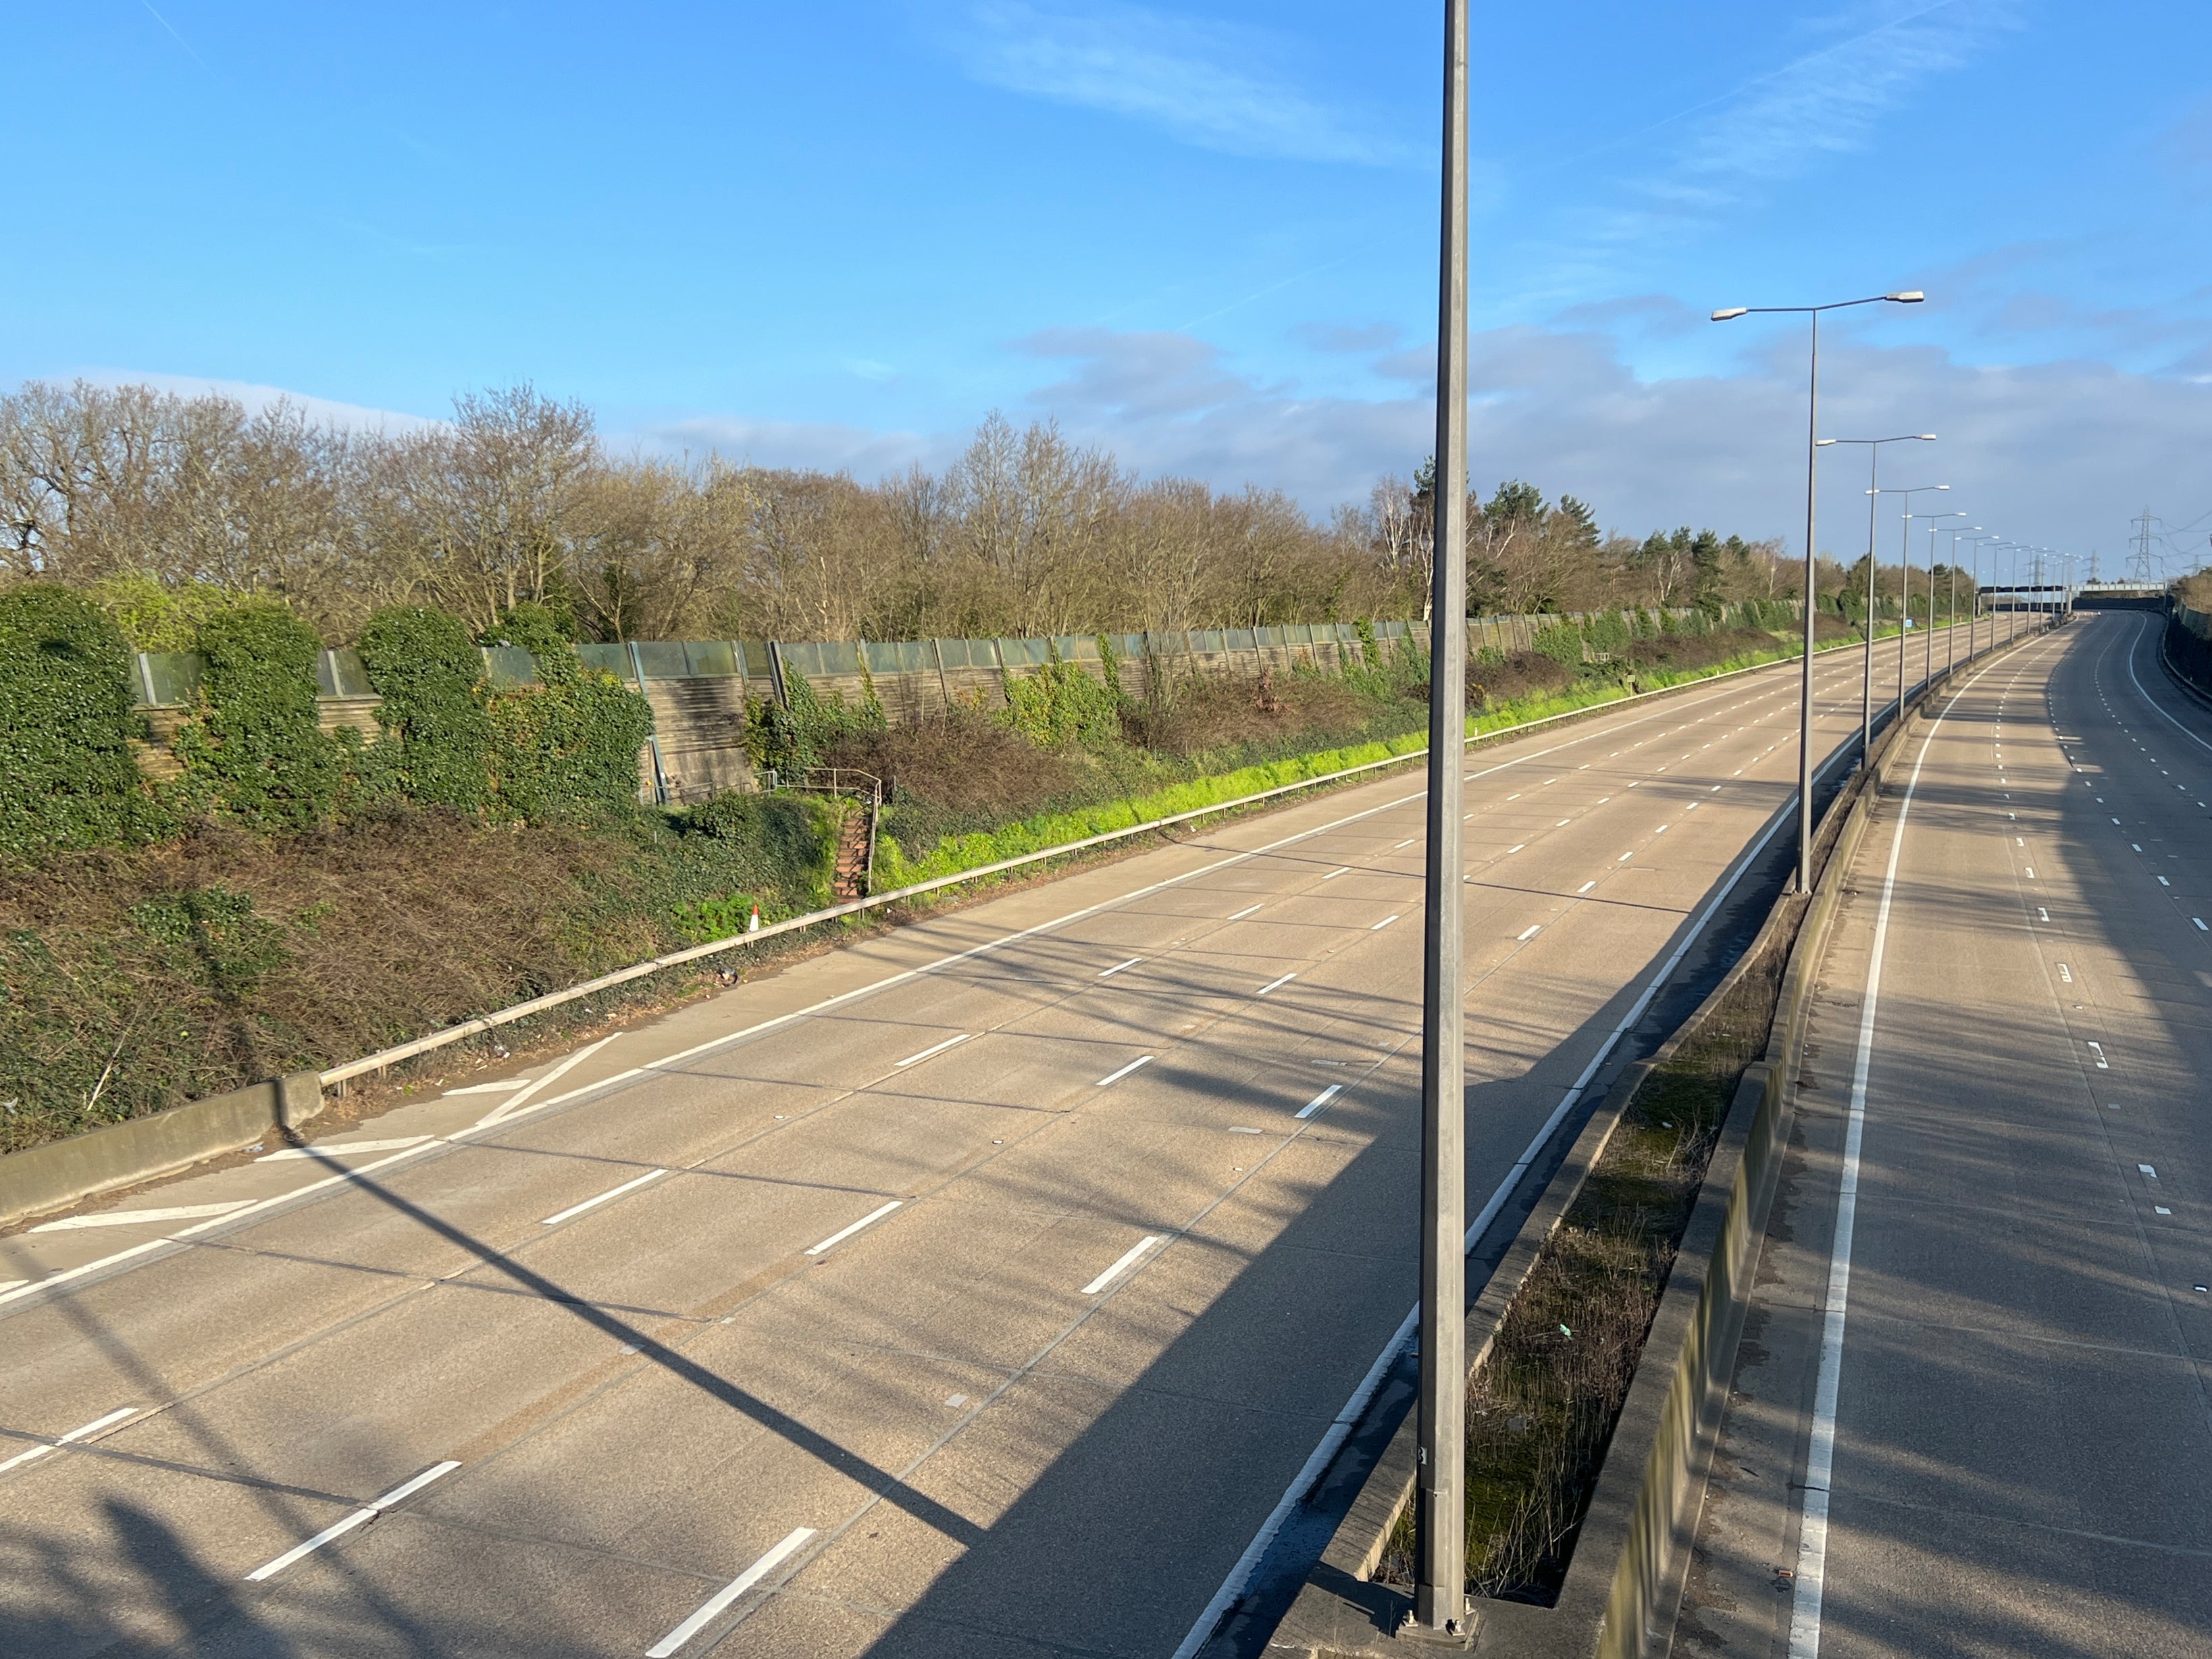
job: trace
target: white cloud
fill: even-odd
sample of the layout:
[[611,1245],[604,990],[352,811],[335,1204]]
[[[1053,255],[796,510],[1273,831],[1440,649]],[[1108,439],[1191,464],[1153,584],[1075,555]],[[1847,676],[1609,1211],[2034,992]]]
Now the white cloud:
[[1266,65],[1282,53],[1272,37],[1133,5],[1109,3],[1075,8],[996,0],[970,8],[962,26],[948,29],[949,43],[973,78],[1008,90],[1102,111],[1157,127],[1184,143],[1246,156],[1373,165],[1399,165],[1411,157],[1407,147],[1376,134],[1299,89],[1287,76],[1270,74]]
[[[882,431],[844,423],[792,422],[711,414],[645,425],[629,435],[641,447],[670,454],[719,454],[731,461],[767,466],[848,471],[866,481],[902,471],[916,462],[936,468],[949,461],[965,441],[962,435]],[[609,439],[609,448],[620,451],[623,439],[618,434]]]
[[182,397],[216,395],[234,400],[253,415],[281,400],[313,422],[349,430],[401,432],[442,423],[438,418],[352,404],[262,384],[151,372],[90,368],[72,375],[46,377],[54,380],[80,379],[100,386],[143,386]]

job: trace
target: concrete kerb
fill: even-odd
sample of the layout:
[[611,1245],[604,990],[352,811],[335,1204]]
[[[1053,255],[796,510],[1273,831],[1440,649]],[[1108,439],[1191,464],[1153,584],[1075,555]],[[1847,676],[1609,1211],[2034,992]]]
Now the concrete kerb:
[[[296,1073],[0,1158],[0,1227],[107,1193],[148,1182],[255,1144],[270,1127],[303,1122],[320,1109],[321,1092],[428,1053],[638,979],[781,936],[1055,859],[1073,857],[1121,840],[1424,760],[1426,747],[1368,763],[827,908],[723,939],[659,956],[611,974],[442,1029],[428,1036],[313,1073]],[[1468,737],[1466,748],[1512,739],[1534,730],[1598,716],[1624,705],[1692,692],[1729,678],[1782,666],[1797,659],[1787,657],[1627,696]],[[300,1106],[302,1078],[315,1079],[313,1109]],[[272,1103],[280,1097],[296,1103],[282,1109]]]
[[99,1194],[149,1181],[255,1143],[272,1132],[291,1129],[319,1114],[325,1101],[317,1073],[300,1072],[0,1158],[0,1226],[70,1206]]
[[[1871,761],[1836,799],[1816,830],[1816,873],[1812,897],[1784,894],[1744,957],[1654,1057],[1625,1069],[1539,1196],[1467,1319],[1470,1376],[1483,1364],[1511,1300],[1593,1169],[1644,1078],[1690,1038],[1765,953],[1786,950],[1788,959],[1766,1053],[1747,1070],[1731,1102],[1591,1498],[1558,1602],[1550,1607],[1487,1601],[1475,1604],[1478,1649],[1565,1659],[1638,1659],[1664,1644],[1680,1603],[1693,1526],[1795,1109],[1804,1029],[1816,971],[1840,902],[1843,884],[1905,739],[1965,664],[1934,677],[1877,740]],[[1392,1635],[1411,1598],[1369,1578],[1413,1487],[1416,1429],[1409,1415],[1370,1474],[1268,1648],[1324,1659],[1402,1652]],[[2043,636],[2040,629],[1971,660],[1973,667]]]

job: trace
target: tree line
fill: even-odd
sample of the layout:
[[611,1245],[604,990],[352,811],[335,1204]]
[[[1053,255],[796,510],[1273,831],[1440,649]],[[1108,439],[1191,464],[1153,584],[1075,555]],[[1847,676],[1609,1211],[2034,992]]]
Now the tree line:
[[[277,600],[331,644],[353,641],[373,612],[397,605],[434,605],[485,629],[520,605],[547,605],[582,640],[763,637],[805,640],[1016,636],[1425,616],[1433,549],[1433,469],[1380,481],[1368,499],[1317,522],[1283,492],[1139,475],[1043,420],[1021,428],[994,412],[951,465],[864,483],[844,473],[611,452],[588,410],[522,386],[458,397],[451,419],[392,432],[321,422],[282,401],[255,412],[225,397],[33,381],[0,399],[0,582],[46,579],[94,592],[141,649],[185,648],[202,618],[244,595]],[[1638,538],[1603,533],[1585,502],[1510,481],[1468,506],[1469,611],[1481,614],[1726,603],[1789,595],[1801,578],[1776,544],[1684,527]]]

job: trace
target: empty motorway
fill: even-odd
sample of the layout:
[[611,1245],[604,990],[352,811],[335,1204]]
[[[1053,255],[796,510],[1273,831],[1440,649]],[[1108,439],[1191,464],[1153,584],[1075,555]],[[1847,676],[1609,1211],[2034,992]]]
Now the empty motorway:
[[[1418,775],[1401,775],[1225,826],[827,954],[544,1064],[471,1078],[313,1146],[176,1182],[90,1214],[0,1238],[0,1650],[27,1654],[385,1655],[1172,1655],[1407,1314],[1415,1291],[1422,804]],[[1796,776],[1796,665],[1784,665],[1472,750],[1466,803],[1470,1209],[1478,1208],[1571,1113],[1653,983],[1789,802]],[[1820,747],[1856,742],[1860,659],[1839,652],[1818,665]]]
[[1940,723],[1917,732],[1848,879],[1844,908],[1821,969],[1794,1154],[1773,1215],[1674,1652],[1863,1659],[1901,1656],[2203,1656],[2212,1644],[2212,1236],[2206,1207],[2212,1146],[2212,714],[2174,685],[2156,661],[2161,616],[2089,614],[1969,678]]

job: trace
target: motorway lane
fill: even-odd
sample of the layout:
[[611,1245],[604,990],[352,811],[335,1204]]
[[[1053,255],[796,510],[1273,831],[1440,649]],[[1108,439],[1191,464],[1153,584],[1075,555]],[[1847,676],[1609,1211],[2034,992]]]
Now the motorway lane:
[[[2159,618],[2106,612],[1995,664],[1930,739],[1897,859],[1870,1034],[1862,1031],[1896,808],[1864,846],[1822,977],[1799,1164],[1787,1172],[1704,1519],[1679,1650],[1757,1655],[2200,1655],[2212,1649],[2212,1231],[2207,1216],[2212,1001],[2212,718],[2170,684],[2154,658]],[[1863,1123],[1847,1232],[1837,1207],[1853,1099]],[[1820,1352],[1841,1321],[1831,1412],[1821,1413]],[[1832,1422],[1832,1467],[1807,1462],[1822,1421]],[[1863,1039],[1865,1082],[1852,1091]]]
[[[0,1380],[7,1428],[25,1449],[128,1406],[130,1417],[0,1475],[0,1632],[55,1654],[195,1640],[207,1651],[636,1652],[662,1638],[744,1570],[807,1534],[684,1650],[725,1652],[1170,1650],[1401,1315],[1412,1291],[1420,801],[1401,778],[1316,801],[807,963],[530,1077],[548,1105],[453,1140],[512,1095],[459,1093],[394,1113],[333,1143],[440,1139],[365,1155],[320,1198],[195,1223],[33,1232],[0,1241],[0,1271],[31,1279],[143,1243],[143,1256],[13,1303]],[[1794,678],[1787,666],[1480,751],[1470,763],[1471,1180],[1486,1194],[1563,1097],[1690,912],[1794,781]],[[329,1177],[283,1161],[174,1182],[135,1206],[250,1203]],[[251,1586],[244,1575],[428,1470],[443,1471],[400,1506]],[[1856,730],[1856,661],[1821,663],[1825,742]]]

